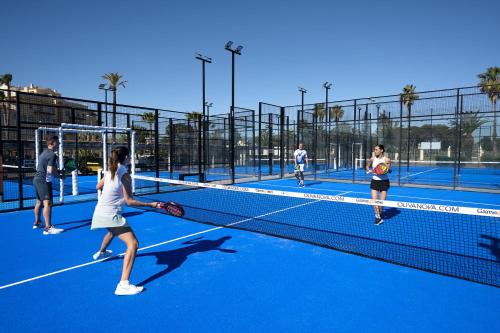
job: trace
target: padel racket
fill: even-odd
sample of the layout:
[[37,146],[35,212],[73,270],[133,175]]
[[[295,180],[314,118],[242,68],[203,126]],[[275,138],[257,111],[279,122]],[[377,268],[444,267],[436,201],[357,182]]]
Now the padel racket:
[[65,160],[64,164],[64,168],[65,172],[69,172],[69,173],[77,169],[77,164],[75,160],[71,158],[69,158]]
[[184,208],[180,205],[178,203],[172,202],[163,202],[159,204],[159,208],[163,209],[164,210],[171,215],[175,216],[176,217],[180,217],[184,216]]
[[379,175],[383,175],[388,173],[389,172],[389,168],[388,167],[385,163],[379,163],[373,170],[375,174]]

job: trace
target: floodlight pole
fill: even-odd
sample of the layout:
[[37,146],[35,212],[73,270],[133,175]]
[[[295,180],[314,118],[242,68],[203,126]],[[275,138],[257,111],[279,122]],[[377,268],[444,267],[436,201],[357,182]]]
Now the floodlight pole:
[[296,145],[297,149],[300,143],[300,118],[301,114],[302,116],[303,119],[304,105],[304,94],[307,93],[307,90],[301,87],[299,87],[299,91],[301,94],[301,113],[298,110],[297,115],[297,140]]
[[196,59],[200,60],[202,64],[202,115],[203,123],[202,121],[203,129],[203,157],[204,155],[203,161],[198,161],[198,163],[202,165],[202,172],[204,172],[206,165],[208,157],[207,153],[207,142],[206,138],[207,132],[207,123],[208,117],[207,119],[205,109],[206,103],[206,94],[205,90],[206,84],[205,77],[206,79],[205,70],[205,63],[212,63],[212,59],[204,56],[198,53],[196,55]]
[[235,102],[235,55],[241,55],[242,46],[238,46],[235,50],[231,47],[233,43],[230,41],[225,45],[225,49],[231,53],[232,57],[232,89],[231,98],[230,123],[230,146],[231,144],[230,152],[230,156],[231,162],[230,160],[231,176],[231,183],[234,184],[235,182],[235,171],[234,158],[235,160],[234,137],[235,126],[234,122],[235,106],[234,100]]

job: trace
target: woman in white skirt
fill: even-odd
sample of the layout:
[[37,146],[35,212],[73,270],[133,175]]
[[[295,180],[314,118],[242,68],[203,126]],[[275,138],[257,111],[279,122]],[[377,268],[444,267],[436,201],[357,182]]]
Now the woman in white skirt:
[[121,278],[115,290],[115,295],[133,295],[139,293],[143,290],[143,286],[136,286],[130,283],[129,279],[138,247],[138,241],[132,229],[125,219],[121,214],[122,208],[124,204],[131,206],[148,206],[154,208],[159,207],[157,202],[146,203],[134,199],[132,195],[131,177],[127,172],[126,165],[130,164],[129,151],[126,147],[118,147],[112,150],[109,160],[109,170],[97,185],[97,190],[102,190],[102,194],[96,206],[92,221],[91,229],[105,228],[109,229],[103,240],[99,251],[92,256],[95,260],[110,256],[112,252],[106,249],[116,235],[126,244],[127,248],[124,258]]

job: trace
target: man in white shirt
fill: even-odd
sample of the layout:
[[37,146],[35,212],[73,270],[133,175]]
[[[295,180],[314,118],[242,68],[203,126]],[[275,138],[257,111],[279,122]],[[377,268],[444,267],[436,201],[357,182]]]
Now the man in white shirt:
[[300,187],[304,187],[304,170],[305,172],[304,163],[306,166],[307,169],[308,167],[308,159],[306,150],[303,149],[303,144],[299,142],[299,146],[297,150],[295,150],[294,155],[294,164],[295,176],[297,179]]

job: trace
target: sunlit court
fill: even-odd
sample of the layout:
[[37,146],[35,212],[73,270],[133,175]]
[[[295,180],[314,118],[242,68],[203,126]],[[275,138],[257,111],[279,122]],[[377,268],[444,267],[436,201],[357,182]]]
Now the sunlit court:
[[0,67],[0,228],[0,331],[5,333],[64,332],[329,332],[500,332],[500,169],[499,106],[500,90],[499,44],[494,42],[500,23],[492,15],[500,10],[500,3],[484,0],[463,4],[449,1],[409,3],[373,2],[283,1],[107,1],[55,2],[2,3],[3,37]]

